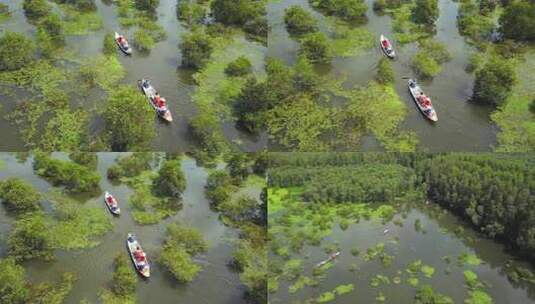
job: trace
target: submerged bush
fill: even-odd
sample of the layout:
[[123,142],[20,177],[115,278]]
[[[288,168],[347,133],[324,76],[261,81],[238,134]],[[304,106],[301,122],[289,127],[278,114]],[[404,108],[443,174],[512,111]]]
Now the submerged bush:
[[324,63],[330,62],[333,56],[332,51],[328,39],[324,33],[320,32],[306,34],[301,40],[301,46],[300,44],[299,54],[305,56],[310,62],[315,63],[319,62]]
[[153,159],[152,153],[133,153],[128,156],[122,157],[113,165],[108,169],[107,173],[107,177],[112,180],[117,180],[124,177],[133,177],[138,175],[142,173],[143,171],[151,169],[151,163]]
[[9,258],[0,259],[0,267],[2,270],[0,273],[0,298],[4,304],[20,304],[28,302],[29,294],[30,290],[28,289],[26,280],[25,279],[25,271],[23,267],[15,263],[15,259],[8,257]]
[[155,11],[156,9],[159,5],[160,0],[135,0],[135,7],[141,10]]
[[36,189],[30,184],[19,178],[8,178],[0,183],[0,198],[6,209],[19,213],[23,213],[38,210],[40,206],[39,203],[40,196]]
[[313,1],[309,0],[310,3],[316,8],[329,15],[333,15],[347,21],[353,21],[364,17],[367,10],[367,4],[362,0],[323,0]]
[[228,64],[224,71],[226,75],[233,76],[243,76],[252,72],[252,65],[250,61],[244,56],[240,56],[240,57],[233,61]]
[[183,173],[181,168],[181,164],[180,160],[168,160],[163,163],[158,173],[158,177],[153,180],[153,187],[156,194],[160,196],[164,196],[179,199],[186,187],[186,181]]
[[53,255],[53,248],[50,236],[48,230],[49,226],[46,221],[45,216],[41,213],[34,213],[23,216],[14,223],[14,228],[8,240],[9,254],[18,261],[22,261],[37,258],[41,258],[47,260],[51,259]]
[[48,15],[51,10],[51,7],[49,3],[45,0],[24,0],[23,5],[24,12],[27,17],[33,19],[38,19]]
[[116,42],[115,41],[114,36],[112,33],[108,33],[104,36],[103,43],[103,49],[102,51],[104,55],[109,56],[115,54],[117,50]]
[[114,269],[112,284],[111,289],[114,294],[121,297],[128,296],[135,293],[137,284],[137,278],[135,273],[131,266],[129,261],[126,256],[122,253],[118,253],[114,260]]
[[134,46],[140,51],[149,51],[155,47],[155,41],[147,31],[143,29],[138,29],[134,34]]
[[63,186],[68,190],[72,192],[91,192],[96,190],[99,188],[100,176],[98,172],[76,163],[52,158],[45,154],[36,154],[33,166],[37,174],[47,179],[55,185]]
[[103,115],[106,125],[107,139],[113,151],[127,151],[146,150],[155,135],[154,123],[155,123],[153,110],[145,98],[139,91],[132,87],[120,86],[114,90],[108,98],[107,105]]
[[33,42],[22,34],[8,31],[0,39],[0,71],[8,71],[17,70],[26,66],[34,60],[35,46]]
[[510,95],[513,87],[516,82],[516,73],[514,65],[510,61],[502,59],[498,57],[492,57],[483,67],[476,72],[476,76],[472,98],[476,101],[486,103],[493,105],[499,105],[504,104],[507,99]]
[[189,25],[202,22],[206,14],[205,9],[203,5],[197,3],[193,3],[189,1],[181,1],[177,6],[177,15],[178,19],[185,22]]
[[197,30],[190,33],[187,33],[182,36],[182,41],[180,46],[182,53],[182,65],[186,67],[200,68],[204,66],[209,59],[213,50],[213,48],[210,36],[201,31]]
[[394,82],[394,71],[391,63],[389,59],[382,57],[378,63],[376,79],[378,83],[385,84],[390,84]]
[[291,34],[298,35],[314,32],[318,30],[317,20],[306,10],[300,6],[295,5],[286,9],[284,19],[286,26],[287,31]]

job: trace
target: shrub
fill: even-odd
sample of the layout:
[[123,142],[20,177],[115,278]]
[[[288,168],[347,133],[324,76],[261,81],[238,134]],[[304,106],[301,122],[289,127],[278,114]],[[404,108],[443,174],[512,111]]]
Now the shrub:
[[204,6],[196,3],[192,3],[188,1],[181,1],[177,6],[177,15],[178,19],[185,22],[190,25],[197,23],[201,23],[203,20],[206,14]]
[[394,82],[394,71],[391,63],[389,59],[382,57],[378,63],[376,79],[379,83],[384,84],[390,84]]
[[438,0],[416,0],[416,4],[412,10],[412,17],[415,22],[421,24],[430,25],[434,25],[439,15]]
[[499,20],[501,32],[508,38],[524,41],[535,41],[535,3],[527,1],[515,1],[506,7]]
[[182,53],[182,65],[186,67],[201,68],[209,59],[213,50],[213,48],[210,36],[199,30],[197,30],[190,33],[186,33],[186,34],[182,36],[182,41],[180,46]]
[[10,304],[27,303],[29,296],[29,290],[27,287],[27,283],[25,279],[25,271],[23,267],[16,264],[15,259],[11,258],[7,258],[3,259],[0,259],[0,267],[2,270],[0,273],[0,299],[2,299],[2,303]]
[[285,14],[284,19],[286,26],[287,31],[291,34],[300,35],[308,33],[317,31],[318,27],[316,19],[306,10],[299,6],[295,5],[285,10]]
[[164,162],[160,169],[158,173],[158,177],[153,180],[153,187],[156,194],[160,196],[164,196],[176,198],[180,198],[182,193],[186,187],[186,181],[183,173],[181,169],[181,164],[180,160],[169,160]]
[[315,63],[320,62],[325,63],[330,62],[333,56],[332,51],[327,38],[324,34],[320,32],[311,33],[304,36],[301,41],[301,45],[299,50],[299,54],[305,56],[310,62]]
[[336,16],[347,21],[353,21],[360,18],[364,17],[367,10],[367,5],[361,0],[320,0],[318,1],[310,1],[313,6],[321,10],[327,14]]
[[230,76],[243,76],[249,73],[251,73],[252,69],[252,65],[250,61],[244,56],[240,56],[235,60],[229,63],[225,69],[225,73]]
[[427,53],[419,51],[412,60],[411,65],[419,76],[429,78],[436,76],[441,70],[441,66],[430,56]]
[[18,261],[22,261],[37,258],[41,258],[48,260],[52,258],[53,254],[53,249],[48,231],[49,227],[43,214],[41,213],[31,213],[19,219],[15,223],[14,228],[8,240],[9,250],[9,254]]
[[109,56],[115,54],[117,50],[116,43],[114,37],[115,36],[111,33],[107,33],[104,37],[103,42],[103,50],[102,50],[104,55]]
[[473,93],[473,98],[475,101],[482,102],[494,105],[500,105],[504,103],[509,96],[516,81],[515,69],[513,65],[510,61],[502,59],[498,57],[493,57],[480,69],[476,72],[476,76]]
[[137,278],[135,273],[131,267],[129,261],[123,253],[118,253],[114,260],[114,266],[115,270],[113,274],[112,286],[111,287],[112,292],[118,296],[123,297],[131,295],[135,293],[136,289],[137,282]]
[[159,6],[159,1],[161,0],[135,0],[135,4],[136,8],[141,9],[139,10],[155,11],[158,6]]
[[134,46],[140,51],[149,51],[154,48],[154,47],[156,43],[155,41],[147,31],[143,29],[138,29],[134,34]]
[[19,178],[10,178],[0,182],[0,198],[7,209],[19,213],[23,213],[38,210],[39,208],[39,202],[40,196],[36,189],[30,184]]
[[48,15],[51,10],[51,7],[49,3],[45,0],[24,0],[23,5],[24,12],[27,17],[31,19],[38,19]]
[[32,41],[20,33],[10,32],[6,32],[0,39],[0,70],[9,70],[7,71],[17,70],[28,65],[34,60],[35,46]]

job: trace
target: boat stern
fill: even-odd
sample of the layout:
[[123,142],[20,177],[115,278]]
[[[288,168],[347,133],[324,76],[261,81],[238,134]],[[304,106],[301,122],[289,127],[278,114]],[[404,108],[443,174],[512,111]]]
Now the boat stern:
[[171,113],[168,109],[162,116],[163,119],[168,122],[172,122],[173,120],[173,118]]
[[435,111],[434,111],[429,115],[428,116],[428,117],[431,121],[436,122],[438,121],[438,117]]

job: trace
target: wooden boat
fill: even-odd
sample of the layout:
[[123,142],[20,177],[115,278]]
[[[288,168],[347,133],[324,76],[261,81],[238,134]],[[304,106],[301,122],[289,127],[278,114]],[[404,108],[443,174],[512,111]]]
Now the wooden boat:
[[[127,248],[136,270],[139,274],[146,278],[150,277],[150,265],[145,253],[142,249],[141,246],[137,240],[135,235],[129,232],[127,239]],[[136,251],[140,253],[139,257],[136,253]]]
[[131,55],[132,54],[132,50],[128,43],[128,42],[125,37],[115,32],[115,40],[118,46],[121,50],[121,51],[127,55]]
[[340,252],[339,251],[332,254],[325,260],[315,265],[316,268],[321,267],[326,264],[335,259],[342,253]]
[[429,97],[425,95],[423,91],[414,79],[409,79],[408,84],[409,91],[412,97],[420,111],[425,117],[434,122],[438,121],[437,115]]
[[[168,122],[172,122],[173,120],[172,115],[170,111],[167,106],[165,98],[161,97],[158,93],[150,83],[149,79],[143,79],[138,81],[138,84],[141,90],[147,98],[150,104],[156,112],[158,116]],[[158,105],[158,98],[164,105]]]
[[394,59],[396,55],[394,50],[393,49],[392,45],[388,39],[383,35],[381,35],[380,38],[380,46],[384,54],[388,57],[392,59]]
[[120,209],[118,205],[117,201],[110,193],[106,191],[105,193],[104,200],[106,205],[112,214],[116,215],[120,215]]

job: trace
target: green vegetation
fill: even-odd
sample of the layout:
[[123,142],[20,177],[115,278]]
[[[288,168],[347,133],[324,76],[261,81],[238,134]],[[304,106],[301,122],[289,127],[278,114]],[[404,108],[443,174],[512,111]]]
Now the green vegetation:
[[137,286],[137,277],[135,272],[131,267],[129,259],[123,252],[117,254],[114,260],[114,269],[113,278],[111,283],[110,290],[102,290],[99,296],[104,304],[111,304],[118,303],[131,304],[136,303],[135,298],[135,294]]
[[318,27],[317,20],[312,16],[310,12],[299,6],[295,5],[285,10],[285,14],[284,19],[286,26],[287,31],[291,34],[296,35],[301,35],[317,31]]
[[34,59],[35,47],[32,41],[20,33],[10,32],[9,31],[0,36],[0,71],[10,71],[17,70],[31,64]]
[[386,85],[394,83],[395,79],[394,71],[390,60],[386,58],[382,57],[379,61],[377,68],[377,72],[376,79],[377,82],[383,85]]
[[439,304],[452,304],[454,303],[452,299],[451,298],[436,292],[433,289],[430,285],[424,285],[420,288],[419,288],[415,296],[415,303],[418,304],[430,304],[434,303]]
[[207,245],[203,238],[201,233],[192,228],[186,228],[173,224],[167,226],[166,238],[159,260],[173,275],[179,282],[191,282],[197,275],[201,268],[200,266],[192,261],[192,257],[207,250]]
[[151,163],[154,159],[153,153],[138,152],[132,154],[128,156],[118,158],[115,164],[110,167],[107,172],[107,177],[112,180],[119,180],[123,178],[130,178],[139,175],[144,171],[151,169]]
[[177,6],[177,16],[179,20],[186,22],[186,24],[190,25],[198,24],[202,22],[206,14],[206,7],[201,4],[197,3],[194,1],[180,1]]
[[420,76],[426,78],[431,78],[435,76],[441,72],[441,64],[446,62],[450,60],[451,56],[447,50],[445,45],[437,41],[433,40],[424,40],[419,42],[419,51],[412,60],[412,66],[416,73]]
[[149,51],[154,48],[156,43],[155,41],[146,30],[142,29],[138,29],[134,34],[134,41],[133,45],[140,51],[145,52]]
[[9,253],[16,261],[22,261],[36,258],[38,259],[51,260],[53,256],[53,246],[51,236],[49,233],[45,216],[41,213],[30,213],[21,217],[15,222],[13,231],[11,233],[8,240]]
[[186,181],[183,172],[182,173],[180,158],[175,160],[168,160],[164,162],[161,166],[159,170],[158,175],[153,181],[153,185],[154,191],[158,196],[168,197],[178,199],[180,199],[182,193],[186,187]]
[[412,10],[412,17],[414,21],[418,24],[422,24],[429,25],[433,26],[438,18],[439,14],[438,1],[436,0],[416,0],[415,5]]
[[476,72],[476,78],[474,86],[473,99],[478,102],[487,103],[493,105],[503,105],[507,99],[511,94],[512,89],[516,81],[515,69],[513,64],[511,61],[497,57],[492,57],[483,67]]
[[100,179],[99,173],[86,167],[73,162],[55,159],[43,153],[35,154],[34,165],[33,163],[34,169],[38,175],[48,180],[55,185],[59,185],[65,187],[65,189],[71,192],[92,192],[98,190]]
[[18,213],[19,214],[38,210],[40,206],[39,202],[40,196],[36,189],[30,184],[19,178],[9,178],[0,182],[0,198],[7,210]]
[[520,1],[513,1],[505,7],[505,9],[499,20],[500,22],[500,29],[505,37],[521,41],[535,41],[535,3],[525,0]]
[[87,167],[91,169],[97,169],[98,159],[98,157],[96,153],[88,152],[73,152],[69,154],[69,158],[76,163]]
[[11,13],[9,10],[9,6],[6,4],[0,3],[0,23],[1,23],[5,21],[11,17]]
[[45,0],[24,0],[23,5],[24,12],[27,17],[34,20],[41,18],[47,15],[48,15],[51,10],[51,7],[49,3]]
[[319,0],[317,1],[309,1],[310,4],[315,8],[328,15],[336,16],[344,20],[349,22],[354,21],[360,21],[364,16],[367,10],[367,6],[365,2],[361,0]]
[[[533,261],[533,234],[530,230],[531,224],[530,216],[517,217],[518,206],[524,210],[530,210],[529,190],[531,186],[533,170],[529,166],[529,157],[505,158],[498,159],[488,155],[454,155],[440,156],[427,161],[422,164],[429,197],[434,201],[455,212],[464,218],[491,238],[503,238],[518,249],[519,254],[524,254]],[[463,168],[462,175],[456,168]],[[505,214],[500,210],[508,210]]]
[[235,60],[229,63],[225,69],[224,73],[230,76],[237,76],[237,77],[246,75],[252,72],[252,65],[250,61],[244,56],[240,56]]
[[147,149],[155,135],[154,126],[154,112],[143,95],[139,93],[139,91],[132,87],[121,86],[114,91],[109,97],[107,106],[103,116],[106,123],[106,134],[107,140],[114,151],[134,151]]
[[211,38],[205,33],[199,30],[193,32],[184,34],[181,41],[180,46],[182,57],[182,65],[186,67],[198,68],[202,68],[209,60],[212,52],[214,48]]
[[155,11],[156,9],[159,5],[160,0],[135,0],[135,5],[138,9],[143,10],[151,11]]
[[266,9],[265,7],[266,1],[258,0],[213,0],[210,5],[211,10],[216,21],[229,26],[236,26],[241,28],[252,38],[263,42],[267,42],[267,38],[268,28],[266,16]]
[[331,61],[333,57],[333,53],[327,38],[326,35],[321,32],[316,32],[307,34],[302,37],[299,52],[300,55],[306,57],[310,62],[315,63],[327,63]]
[[0,259],[0,265],[3,271],[0,275],[0,299],[2,299],[2,303],[11,304],[27,303],[34,304],[42,303],[61,304],[71,290],[76,279],[72,273],[64,273],[62,276],[62,282],[58,284],[52,284],[48,282],[44,282],[36,285],[31,285],[25,278],[26,274],[24,268],[16,264],[12,258]]

